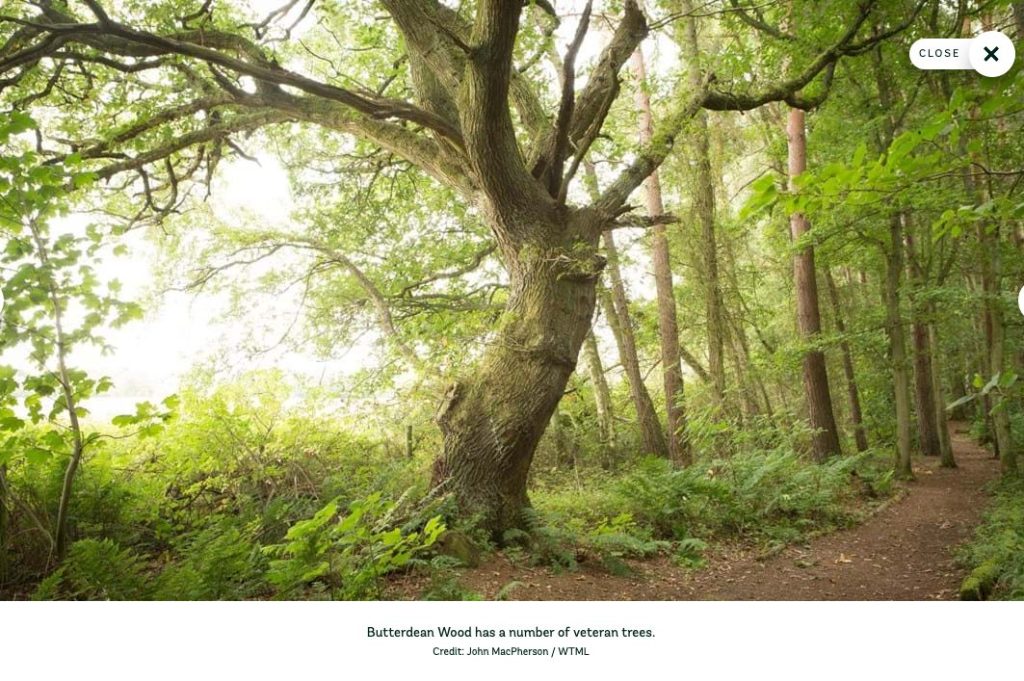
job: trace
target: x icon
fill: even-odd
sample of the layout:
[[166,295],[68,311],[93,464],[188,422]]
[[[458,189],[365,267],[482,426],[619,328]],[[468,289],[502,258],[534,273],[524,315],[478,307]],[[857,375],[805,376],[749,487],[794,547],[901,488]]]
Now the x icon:
[[999,49],[998,45],[997,47],[991,48],[985,47],[983,48],[986,54],[984,60],[986,62],[990,60],[999,61],[999,59],[996,55],[996,53]]

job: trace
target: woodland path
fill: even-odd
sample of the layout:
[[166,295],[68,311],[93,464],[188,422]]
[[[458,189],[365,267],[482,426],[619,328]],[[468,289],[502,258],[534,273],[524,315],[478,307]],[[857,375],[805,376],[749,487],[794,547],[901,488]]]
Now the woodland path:
[[815,538],[766,558],[751,549],[734,549],[714,556],[705,570],[689,571],[678,568],[667,558],[634,563],[635,573],[620,578],[584,562],[576,572],[555,573],[548,569],[514,565],[500,554],[478,568],[465,572],[461,584],[488,599],[512,582],[522,583],[506,593],[507,598],[527,600],[940,600],[957,598],[964,571],[955,564],[954,550],[971,536],[987,503],[986,484],[998,475],[998,463],[987,450],[971,442],[960,424],[953,424],[953,443],[958,469],[940,469],[937,458],[915,459],[916,480],[906,486],[906,495],[885,506],[860,525]]

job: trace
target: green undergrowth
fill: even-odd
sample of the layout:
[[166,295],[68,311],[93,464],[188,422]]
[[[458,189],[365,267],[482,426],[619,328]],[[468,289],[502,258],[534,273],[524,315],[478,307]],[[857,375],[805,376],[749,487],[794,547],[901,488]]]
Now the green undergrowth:
[[961,563],[971,571],[961,586],[961,599],[968,600],[1001,599],[1010,600],[1024,600],[1024,480],[1000,481],[995,488],[993,501],[974,537],[961,551],[959,556]]
[[887,454],[877,451],[835,458],[818,465],[791,451],[779,449],[768,451],[749,450],[704,461],[682,470],[662,459],[646,458],[617,474],[597,473],[577,485],[545,486],[531,494],[540,529],[532,534],[532,558],[562,569],[574,569],[580,558],[595,557],[613,572],[622,573],[629,569],[626,560],[667,553],[681,566],[700,567],[711,543],[741,538],[770,550],[855,522],[868,503],[888,497],[894,490]]
[[[718,443],[723,455],[702,457],[690,468],[678,469],[663,460],[630,458],[627,453],[582,449],[570,465],[552,455],[531,481],[532,507],[521,528],[494,539],[472,518],[459,518],[449,498],[430,499],[426,483],[436,447],[423,446],[411,458],[395,440],[367,435],[342,420],[284,407],[284,397],[258,382],[182,394],[180,413],[154,437],[107,438],[92,451],[80,470],[72,506],[71,545],[66,559],[56,567],[46,528],[55,516],[65,460],[58,456],[38,461],[26,459],[8,468],[7,481],[18,496],[0,582],[0,593],[20,598],[106,600],[372,599],[389,596],[394,575],[414,573],[425,599],[470,600],[480,597],[459,585],[460,569],[477,565],[498,543],[511,560],[575,571],[584,560],[614,574],[629,573],[631,561],[669,555],[680,567],[699,568],[715,542],[742,540],[772,548],[851,522],[867,498],[885,498],[892,490],[888,457],[880,452],[841,457],[817,465],[798,453],[801,432],[765,431],[757,438]],[[515,597],[512,583],[501,597]]]
[[72,506],[71,544],[66,559],[55,569],[50,538],[42,530],[55,514],[65,460],[59,457],[9,466],[8,482],[18,496],[0,589],[5,596],[44,599],[120,600],[377,599],[388,574],[413,568],[431,570],[432,546],[445,531],[442,508],[423,503],[429,458],[410,458],[375,438],[360,436],[345,422],[286,409],[282,397],[260,383],[183,395],[181,414],[156,437],[104,440],[82,465]]

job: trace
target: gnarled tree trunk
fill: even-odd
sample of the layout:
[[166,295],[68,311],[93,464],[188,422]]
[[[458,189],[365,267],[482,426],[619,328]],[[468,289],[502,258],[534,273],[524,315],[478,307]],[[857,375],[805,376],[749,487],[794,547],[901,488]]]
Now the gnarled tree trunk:
[[[504,529],[523,526],[523,511],[529,504],[525,488],[534,451],[561,398],[590,328],[596,301],[596,283],[604,262],[596,253],[598,229],[592,224],[572,225],[573,219],[586,223],[584,211],[568,211],[569,221],[529,232],[551,235],[537,243],[520,246],[515,252],[505,249],[505,258],[510,274],[510,296],[498,329],[473,375],[452,384],[436,418],[443,436],[443,455],[435,464],[434,483],[455,496],[463,512],[482,515],[483,525],[499,535]],[[584,247],[590,247],[590,255],[580,255]],[[587,239],[569,237],[582,234],[592,235]]]

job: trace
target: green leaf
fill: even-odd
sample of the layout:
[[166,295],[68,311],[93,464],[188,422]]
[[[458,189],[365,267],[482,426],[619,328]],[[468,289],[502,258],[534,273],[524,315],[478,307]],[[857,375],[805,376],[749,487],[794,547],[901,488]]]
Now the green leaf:
[[380,540],[385,547],[390,547],[399,543],[402,537],[400,528],[394,528],[394,529],[381,535]]
[[0,430],[11,432],[19,430],[26,425],[22,419],[12,416],[8,416],[0,418]]
[[46,462],[52,455],[52,451],[36,446],[30,446],[25,451],[25,457],[29,464],[34,465],[40,465]]

